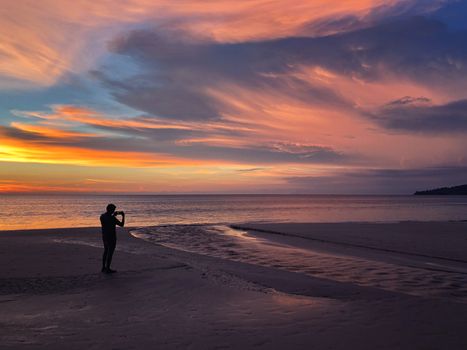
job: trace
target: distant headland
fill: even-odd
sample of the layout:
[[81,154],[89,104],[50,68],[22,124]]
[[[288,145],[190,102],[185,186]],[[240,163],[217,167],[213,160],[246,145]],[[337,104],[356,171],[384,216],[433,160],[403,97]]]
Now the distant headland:
[[450,187],[446,187],[428,190],[421,191],[417,191],[413,194],[415,195],[467,195],[467,184],[462,185]]

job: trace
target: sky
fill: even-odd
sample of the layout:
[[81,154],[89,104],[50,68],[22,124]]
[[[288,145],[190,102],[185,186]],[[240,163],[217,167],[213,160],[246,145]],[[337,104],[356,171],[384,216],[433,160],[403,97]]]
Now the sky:
[[467,183],[467,1],[447,0],[247,0],[74,0],[0,0],[0,193],[265,193],[318,194],[410,194],[416,190]]

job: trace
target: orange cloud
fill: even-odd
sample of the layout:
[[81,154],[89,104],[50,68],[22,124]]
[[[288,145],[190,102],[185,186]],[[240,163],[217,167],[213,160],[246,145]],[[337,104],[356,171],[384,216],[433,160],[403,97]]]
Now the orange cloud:
[[58,0],[24,0],[12,2],[7,0],[1,0],[2,14],[0,20],[0,76],[7,78],[0,82],[0,88],[40,86],[51,86],[67,72],[79,73],[88,70],[106,51],[106,42],[123,27],[140,22],[149,22],[166,30],[180,30],[195,38],[205,38],[224,42],[269,39],[294,35],[313,34],[319,27],[315,28],[314,24],[331,17],[338,18],[350,15],[363,18],[371,10],[382,5],[387,6],[402,2],[402,0],[385,1],[381,0],[319,0],[313,1],[255,0],[244,2],[231,0],[207,1],[184,0],[176,2],[165,0],[92,1],[88,0],[69,2]]
[[15,162],[27,162],[57,164],[70,164],[102,166],[137,167],[147,167],[183,165],[195,165],[200,163],[199,161],[183,159],[162,154],[137,152],[127,152],[89,149],[76,147],[69,147],[45,142],[41,143],[31,141],[16,139],[7,135],[2,135],[2,144],[0,144],[0,161]]
[[199,130],[212,132],[212,136],[201,139],[197,138],[183,140],[173,145],[182,147],[197,143],[215,144],[221,146],[241,147],[252,143],[246,139],[230,137],[215,136],[217,131],[232,128],[229,122],[212,122],[205,125],[195,122],[185,122],[167,121],[149,118],[131,119],[112,119],[96,111],[83,107],[67,105],[54,106],[53,113],[15,111],[17,115],[30,118],[32,122],[10,122],[10,128],[0,128],[0,136],[2,140],[0,147],[0,161],[7,162],[13,162],[99,166],[107,166],[125,168],[161,168],[225,166],[229,167],[246,166],[237,162],[226,160],[215,160],[203,159],[201,154],[199,159],[191,157],[182,157],[156,152],[116,151],[97,149],[92,146],[86,147],[86,140],[104,138],[109,136],[107,131],[96,129],[84,132],[78,129],[104,126],[114,130],[129,128],[146,129],[176,129]]
[[[122,118],[117,119],[108,117],[101,113],[84,107],[69,105],[54,105],[52,113],[48,113],[35,111],[20,111],[16,110],[12,112],[19,116],[37,119],[43,124],[47,123],[57,128],[64,122],[73,122],[79,125],[84,125],[96,127],[108,127],[116,130],[125,128],[144,129],[166,129],[189,130],[216,131],[231,130],[233,126],[228,121],[214,122],[207,122],[203,123],[186,121],[175,120],[175,121],[154,117]],[[251,131],[247,123],[243,126],[236,124],[235,127],[237,131]],[[17,123],[14,125],[19,125],[24,129],[26,124]]]
[[289,169],[283,168],[283,172],[275,168],[258,168],[253,171],[247,165],[228,165],[216,164],[163,167],[155,169],[141,168],[124,169],[120,167],[118,171],[92,166],[81,166],[53,165],[53,171],[50,165],[34,163],[24,163],[18,164],[18,169],[11,169],[11,163],[0,163],[0,193],[59,192],[88,192],[92,193],[153,192],[159,193],[170,192],[191,192],[242,191],[249,188],[257,190],[267,189],[268,186],[279,185],[285,182],[280,178],[285,174],[295,174]]
[[[175,129],[197,131],[202,132],[201,136],[184,138],[175,141],[174,146],[187,147],[198,144],[211,147],[244,148],[259,148],[263,147],[278,150],[274,145],[281,143],[294,143],[309,147],[314,146],[329,147],[329,140],[321,134],[325,131],[335,127],[334,123],[325,117],[336,113],[332,108],[328,110],[308,104],[274,90],[257,90],[225,83],[220,89],[210,89],[205,92],[215,98],[229,110],[234,109],[239,111],[235,114],[223,113],[223,119],[218,121],[206,122],[173,121],[150,117],[142,118],[113,119],[90,109],[77,106],[65,105],[53,106],[53,113],[35,112],[22,112],[16,111],[17,114],[34,118],[40,123],[46,122],[65,121],[73,122],[78,126],[107,127],[114,130],[140,129]],[[63,130],[59,126],[47,128],[37,125],[14,123],[10,124],[20,129],[35,132],[43,131],[45,136],[67,135],[67,137],[78,136],[86,137],[85,133]],[[89,137],[101,135],[101,130],[97,130],[95,135]],[[228,134],[231,130],[236,130],[233,135]]]
[[300,66],[290,75],[310,84],[318,84],[333,90],[338,94],[353,102],[357,107],[366,108],[372,108],[379,107],[390,101],[396,100],[403,96],[429,96],[434,103],[443,104],[453,100],[460,99],[464,97],[463,91],[447,91],[435,85],[422,84],[391,72],[383,67],[379,67],[380,78],[376,80],[361,80],[354,76],[337,74],[318,66]]
[[[56,192],[60,193],[65,192],[69,192],[72,188],[69,186],[65,186],[47,185],[35,183],[29,183],[13,181],[4,181],[0,180],[0,193],[25,193],[42,192],[46,192],[50,193]],[[90,192],[90,189],[80,188],[73,188],[73,192]]]
[[[419,135],[389,132],[380,128],[367,118],[361,115],[362,108],[374,108],[405,95],[420,96],[427,96],[438,103],[448,101],[453,97],[438,92],[435,87],[422,86],[412,82],[390,77],[382,82],[361,82],[348,77],[325,71],[318,67],[309,67],[293,76],[315,86],[329,86],[335,89],[336,93],[348,102],[348,106],[341,107],[332,104],[321,106],[314,103],[301,100],[273,89],[258,89],[226,83],[220,84],[215,89],[211,89],[206,92],[237,112],[224,112],[223,117],[232,122],[246,123],[250,124],[251,136],[245,136],[244,144],[254,144],[295,143],[305,145],[329,147],[345,153],[358,155],[352,164],[343,165],[348,169],[371,164],[375,167],[415,167],[432,166],[462,157],[465,152],[464,135],[442,135],[427,137]],[[199,142],[218,143],[217,139],[212,140],[206,139]],[[327,164],[326,169],[332,169],[333,165]],[[309,172],[309,168],[299,165],[304,169]]]
[[[428,96],[435,101],[444,101],[446,97],[427,87],[418,85],[412,82],[387,78],[385,82],[363,82],[325,70],[320,67],[300,67],[292,76],[314,86],[333,87],[341,97],[350,103],[344,107],[329,104],[320,105],[274,89],[248,87],[220,81],[215,88],[209,88],[204,92],[225,107],[225,112],[221,112],[222,120],[205,122],[177,121],[147,117],[113,119],[92,109],[70,105],[55,105],[51,113],[39,112],[15,112],[20,115],[33,118],[34,124],[12,123],[17,129],[39,134],[46,137],[77,138],[105,137],[113,130],[128,131],[124,128],[145,129],[174,129],[203,131],[200,135],[180,139],[174,142],[173,149],[201,145],[209,147],[223,147],[248,150],[262,147],[279,150],[275,145],[294,144],[304,147],[328,147],[342,153],[359,155],[361,161],[376,167],[425,166],[463,156],[463,141],[451,135],[427,138],[386,132],[359,114],[359,108],[378,107],[401,95]],[[155,154],[139,152],[115,152],[48,145],[44,147],[24,141],[19,145],[11,141],[3,146],[3,160],[30,161],[72,164],[101,165],[112,166],[120,158],[119,165],[125,167],[210,166],[226,164],[237,165],[236,161],[226,159],[206,160],[201,153],[196,160],[165,154]],[[108,127],[110,131],[99,129],[88,132],[78,131],[84,127]],[[245,163],[250,167],[258,164],[250,161]],[[66,128],[62,127],[63,122],[72,123]],[[358,166],[360,162],[356,159],[352,167]],[[331,169],[333,165],[327,164],[327,169]],[[311,170],[302,164],[302,169]],[[233,129],[237,133],[229,134]],[[314,162],[314,168],[320,162]],[[45,128],[43,123],[50,123]],[[428,154],[427,148],[433,149]]]
[[88,137],[97,137],[97,135],[90,133],[80,132],[69,130],[65,130],[51,127],[47,127],[39,125],[35,125],[17,122],[13,122],[9,125],[19,130],[43,136],[47,138],[65,138]]

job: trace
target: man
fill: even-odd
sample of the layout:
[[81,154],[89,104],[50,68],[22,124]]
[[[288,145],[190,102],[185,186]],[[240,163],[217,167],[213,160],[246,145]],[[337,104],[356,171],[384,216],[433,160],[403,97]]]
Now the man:
[[[104,250],[102,262],[102,272],[107,273],[113,273],[117,271],[110,268],[112,258],[116,245],[116,225],[123,227],[125,222],[125,215],[123,211],[117,212],[115,211],[116,207],[114,204],[108,204],[106,208],[106,212],[100,216],[100,220],[102,228],[102,237],[104,245]],[[122,216],[122,220],[120,221],[116,218],[117,214]]]

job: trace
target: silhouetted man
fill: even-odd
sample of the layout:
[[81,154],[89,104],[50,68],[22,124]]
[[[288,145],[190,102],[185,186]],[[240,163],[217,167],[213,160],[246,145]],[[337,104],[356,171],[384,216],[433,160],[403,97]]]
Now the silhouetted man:
[[[102,228],[102,237],[104,245],[104,251],[102,261],[102,272],[109,273],[113,273],[117,271],[110,269],[113,254],[116,246],[116,225],[123,227],[125,220],[125,215],[123,211],[117,212],[115,211],[116,207],[114,204],[108,204],[106,208],[106,213],[103,213],[100,217],[101,224]],[[122,216],[122,220],[120,221],[116,218],[117,214]]]

